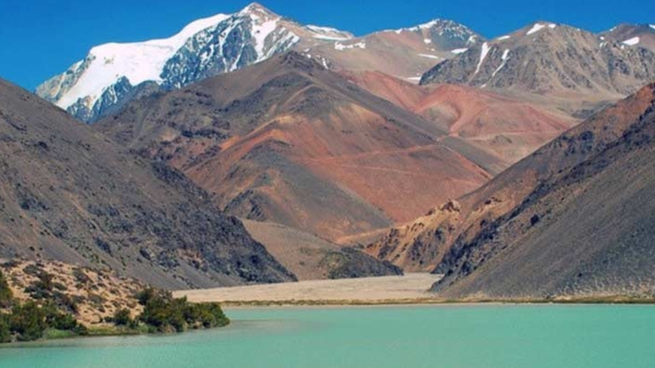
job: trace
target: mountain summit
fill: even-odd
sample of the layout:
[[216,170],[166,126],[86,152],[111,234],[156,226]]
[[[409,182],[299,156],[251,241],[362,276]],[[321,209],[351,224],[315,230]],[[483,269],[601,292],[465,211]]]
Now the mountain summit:
[[110,43],[93,47],[85,58],[72,65],[69,69],[43,83],[36,90],[38,95],[64,109],[79,119],[88,122],[94,122],[105,116],[118,112],[126,102],[161,89],[166,90],[176,89],[212,76],[237,70],[290,50],[296,51],[319,62],[323,67],[335,70],[379,70],[389,74],[418,81],[418,77],[437,62],[454,56],[460,50],[476,45],[483,37],[464,26],[451,21],[435,20],[413,27],[381,32],[358,38],[349,33],[334,28],[300,24],[277,14],[256,2],[233,14],[219,14],[192,22],[175,35],[168,38],[134,43]]
[[221,14],[192,22],[175,35],[169,38],[135,43],[110,43],[94,47],[84,59],[74,64],[65,72],[50,79],[37,88],[38,95],[68,111],[81,120],[91,122],[143,91],[154,87],[177,88],[210,76],[239,69],[288,50],[295,46],[307,48],[322,43],[353,38],[351,34],[330,28],[314,26],[303,26],[278,15],[257,3],[252,3],[237,13],[229,15]]
[[649,81],[655,79],[655,54],[638,43],[622,38],[620,42],[608,36],[597,35],[580,29],[560,24],[540,21],[509,34],[474,47],[450,60],[440,63],[422,76],[421,84],[455,83],[490,89],[499,89],[521,94],[526,92],[549,97],[570,99],[572,95],[581,95],[610,100],[632,93]]

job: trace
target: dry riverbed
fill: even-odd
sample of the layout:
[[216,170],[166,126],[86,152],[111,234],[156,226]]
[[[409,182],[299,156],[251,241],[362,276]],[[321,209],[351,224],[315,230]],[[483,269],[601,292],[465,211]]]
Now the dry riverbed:
[[433,295],[427,291],[433,283],[440,279],[441,275],[436,275],[424,273],[410,273],[403,276],[376,277],[352,279],[304,281],[293,283],[258,285],[196,290],[187,290],[174,292],[174,297],[181,297],[186,296],[190,302],[219,302],[225,305],[273,305],[278,304],[319,305],[396,304],[429,302],[435,300]]

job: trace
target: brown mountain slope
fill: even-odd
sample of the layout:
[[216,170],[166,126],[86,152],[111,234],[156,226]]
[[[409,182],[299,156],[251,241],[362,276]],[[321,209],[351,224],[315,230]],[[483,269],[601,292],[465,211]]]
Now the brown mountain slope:
[[343,73],[347,78],[368,91],[422,116],[442,129],[447,130],[452,141],[464,141],[496,158],[499,165],[487,169],[496,174],[529,154],[566,130],[577,124],[578,120],[537,103],[509,97],[471,87],[451,85],[427,86],[419,86],[408,83],[380,72],[366,72],[354,73]]
[[155,164],[132,155],[43,100],[0,79],[0,212],[0,255],[4,257],[24,257],[30,259],[54,259],[74,264],[97,267],[106,267],[149,283],[164,287],[192,287],[249,283],[290,281],[295,278],[269,255],[262,245],[252,239],[238,220],[224,215],[207,203],[208,195],[176,171],[161,164]]
[[[398,227],[376,242],[367,247],[368,253],[404,266],[408,269],[416,269],[425,270],[440,263],[444,256],[454,244],[465,244],[473,239],[489,224],[511,211],[518,205],[540,185],[557,180],[565,173],[586,160],[604,150],[606,146],[620,137],[630,125],[649,109],[654,96],[652,89],[644,88],[636,94],[612,107],[605,109],[583,123],[570,130],[505,171],[479,189],[458,199],[453,205],[435,209],[428,215]],[[454,207],[459,209],[453,212]]]
[[[622,108],[613,111],[616,115],[587,122],[582,128],[586,138],[584,144],[551,146],[540,153],[554,163],[556,158],[575,153],[570,148],[577,148],[589,152],[586,159],[576,165],[564,165],[549,179],[543,181],[512,211],[484,227],[480,233],[468,241],[456,243],[439,267],[439,271],[446,271],[446,277],[433,288],[446,295],[462,297],[527,298],[614,295],[652,295],[655,288],[655,269],[651,266],[655,260],[655,218],[652,213],[655,206],[655,85],[651,85],[640,92],[636,99],[649,105],[636,116]],[[611,129],[609,124],[624,126],[623,132],[617,139],[598,142],[614,135],[618,130],[604,136],[594,134],[605,128]],[[560,143],[569,141],[564,136]]]
[[382,262],[357,250],[350,248],[343,248],[338,245],[319,238],[310,234],[282,225],[269,222],[260,222],[248,220],[243,220],[247,230],[257,241],[261,242],[272,255],[301,280],[336,279],[345,278],[396,275],[403,274],[401,269],[386,262]]
[[296,50],[301,51],[333,70],[344,71],[380,71],[414,83],[418,82],[422,74],[440,61],[452,58],[460,52],[483,42],[484,38],[464,25],[448,20],[435,19],[429,22],[413,27],[381,31],[353,39],[337,41],[333,43],[304,49],[297,46]]
[[422,76],[421,84],[444,83],[454,83],[498,90],[515,95],[533,94],[536,100],[542,99],[539,95],[546,95],[552,103],[570,113],[583,115],[594,104],[615,100],[634,92],[655,78],[655,53],[638,45],[631,46],[608,39],[604,41],[595,34],[567,26],[544,22],[539,22],[507,35],[484,43],[469,50],[453,59],[440,63]]
[[461,154],[440,141],[445,133],[437,125],[370,94],[304,56],[291,52],[243,70],[210,79],[181,90],[136,101],[119,115],[101,122],[97,127],[122,144],[172,164],[213,195],[215,203],[232,214],[255,220],[269,220],[331,239],[388,226],[394,221],[406,221],[428,210],[427,203],[437,203],[475,189],[488,180],[491,176],[471,160],[482,161],[487,157],[473,148]]

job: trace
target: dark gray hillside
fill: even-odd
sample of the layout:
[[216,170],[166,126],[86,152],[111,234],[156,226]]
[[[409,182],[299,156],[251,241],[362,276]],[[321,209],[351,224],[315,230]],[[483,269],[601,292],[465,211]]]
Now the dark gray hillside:
[[111,269],[161,287],[176,288],[294,281],[295,277],[275,260],[262,245],[252,239],[238,219],[226,216],[210,204],[209,196],[178,172],[165,165],[144,160],[117,146],[57,108],[22,89],[0,80],[0,215],[0,255],[4,257],[21,257],[31,259],[54,259],[70,263]]

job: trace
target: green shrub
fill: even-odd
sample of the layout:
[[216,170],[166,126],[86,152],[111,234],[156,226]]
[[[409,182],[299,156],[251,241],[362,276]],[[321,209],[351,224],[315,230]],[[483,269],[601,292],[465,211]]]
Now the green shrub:
[[0,343],[6,343],[11,342],[12,338],[11,329],[11,324],[9,315],[4,314],[0,314]]
[[125,308],[116,311],[112,319],[113,323],[117,326],[129,326],[133,325],[133,321],[129,310]]
[[155,289],[150,287],[138,292],[135,296],[135,297],[138,301],[140,305],[145,306],[148,302],[149,301],[157,295],[157,293]]
[[169,332],[173,330],[177,332],[182,332],[189,328],[209,328],[227,325],[229,321],[217,303],[205,303],[197,304],[189,303],[186,298],[172,298],[171,293],[158,293],[151,289],[147,289],[140,293],[138,297],[140,302],[145,302],[144,310],[139,319],[147,325],[160,332]]
[[31,300],[22,305],[17,305],[12,309],[11,322],[11,330],[18,334],[18,340],[23,341],[31,341],[36,340],[42,337],[44,332],[47,327],[46,322],[46,314],[44,310]]
[[13,293],[9,286],[8,282],[6,278],[0,269],[0,308],[6,308],[10,307],[13,301]]
[[197,327],[210,328],[224,326],[229,323],[229,319],[224,314],[218,303],[200,303],[198,304],[189,304],[186,310],[185,316],[188,324]]

